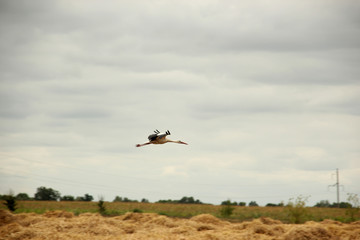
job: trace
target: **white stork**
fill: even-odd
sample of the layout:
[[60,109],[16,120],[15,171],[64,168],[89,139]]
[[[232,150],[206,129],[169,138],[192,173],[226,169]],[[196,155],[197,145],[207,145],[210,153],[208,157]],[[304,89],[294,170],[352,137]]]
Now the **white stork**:
[[171,140],[166,138],[167,135],[170,135],[170,133],[168,129],[165,133],[160,133],[160,131],[158,130],[154,130],[155,134],[152,134],[148,136],[149,142],[142,144],[137,144],[136,147],[139,147],[144,146],[150,144],[163,144],[169,142],[183,144],[188,145],[188,144],[179,140],[175,141]]

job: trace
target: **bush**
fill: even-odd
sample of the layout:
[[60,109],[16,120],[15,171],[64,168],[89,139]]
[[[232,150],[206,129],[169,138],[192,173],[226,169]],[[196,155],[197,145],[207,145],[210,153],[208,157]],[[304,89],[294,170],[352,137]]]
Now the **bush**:
[[349,217],[350,221],[356,221],[357,217],[355,216],[359,215],[360,205],[360,203],[359,198],[357,194],[349,193],[348,192],[348,197],[347,199],[350,203],[346,211],[346,215]]
[[16,204],[17,206],[16,198],[12,195],[7,195],[3,196],[3,197],[5,201],[5,203],[2,203],[12,212],[13,212],[17,209]]
[[289,201],[286,207],[286,211],[288,214],[290,221],[290,222],[298,224],[303,222],[305,221],[308,214],[308,212],[305,205],[309,197],[310,196],[306,197],[299,195],[293,202],[293,198],[289,199]]
[[105,203],[103,197],[100,197],[100,199],[97,205],[98,206],[98,210],[101,215],[104,215],[106,211],[106,209],[104,203]]
[[235,209],[232,204],[230,200],[229,200],[222,202],[222,206],[220,210],[220,215],[223,217],[230,217]]

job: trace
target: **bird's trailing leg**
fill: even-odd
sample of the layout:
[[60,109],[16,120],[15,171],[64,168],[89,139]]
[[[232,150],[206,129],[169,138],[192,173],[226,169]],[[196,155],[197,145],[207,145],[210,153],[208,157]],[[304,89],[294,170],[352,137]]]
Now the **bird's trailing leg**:
[[151,142],[146,142],[148,143],[140,144],[136,144],[136,147],[139,147],[151,144]]

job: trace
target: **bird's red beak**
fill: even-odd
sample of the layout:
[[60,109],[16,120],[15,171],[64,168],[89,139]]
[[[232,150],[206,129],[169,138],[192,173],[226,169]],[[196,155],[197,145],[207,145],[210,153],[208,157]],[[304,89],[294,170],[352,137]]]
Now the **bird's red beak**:
[[180,141],[179,143],[183,144],[188,145],[187,143]]

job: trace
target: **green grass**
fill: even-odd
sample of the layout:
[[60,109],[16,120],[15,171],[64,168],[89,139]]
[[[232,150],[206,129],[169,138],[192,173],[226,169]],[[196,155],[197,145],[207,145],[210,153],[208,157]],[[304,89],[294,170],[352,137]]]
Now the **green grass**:
[[[106,211],[104,215],[113,216],[120,215],[129,212],[133,212],[156,213],[172,217],[189,218],[203,213],[211,214],[222,219],[221,212],[221,206],[216,205],[198,204],[178,204],[156,203],[146,203],[132,202],[128,203],[122,202],[105,202],[104,204]],[[72,212],[76,215],[87,212],[95,213],[99,211],[98,202],[90,202],[64,201],[60,202],[52,201],[17,201],[17,205],[18,209],[14,213],[27,213],[31,212],[41,214],[49,211],[60,210]],[[290,218],[285,208],[286,207],[248,207],[234,206],[234,211],[230,216],[225,219],[232,221],[242,221],[255,219],[261,217],[267,217],[281,221],[285,223],[290,222]],[[348,222],[349,220],[346,214],[346,209],[334,208],[323,208],[307,207],[307,213],[306,220],[319,221],[326,219],[331,219],[344,222]],[[0,209],[6,209],[5,205],[1,204]],[[360,216],[357,216],[356,220],[360,220]]]

